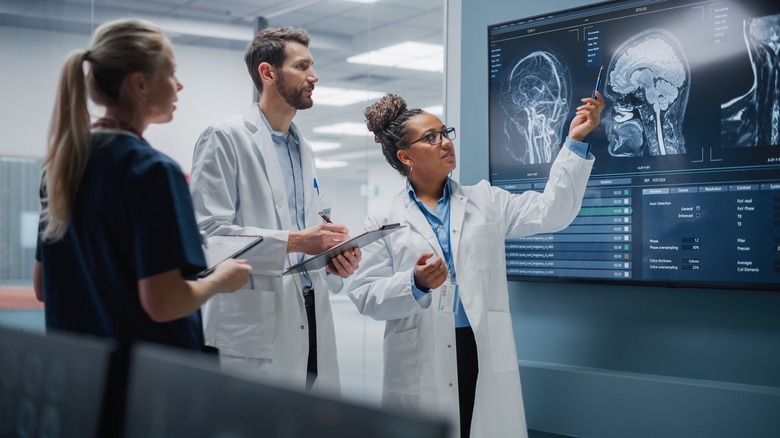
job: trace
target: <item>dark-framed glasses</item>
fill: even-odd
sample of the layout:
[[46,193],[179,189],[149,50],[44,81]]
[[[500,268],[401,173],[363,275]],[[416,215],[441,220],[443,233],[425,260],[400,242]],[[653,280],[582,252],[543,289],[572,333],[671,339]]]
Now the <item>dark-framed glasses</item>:
[[456,131],[454,127],[448,127],[450,128],[445,128],[441,131],[432,132],[418,139],[407,144],[407,147],[419,142],[423,141],[427,141],[430,145],[434,146],[442,144],[443,138],[446,138],[453,141],[456,137]]

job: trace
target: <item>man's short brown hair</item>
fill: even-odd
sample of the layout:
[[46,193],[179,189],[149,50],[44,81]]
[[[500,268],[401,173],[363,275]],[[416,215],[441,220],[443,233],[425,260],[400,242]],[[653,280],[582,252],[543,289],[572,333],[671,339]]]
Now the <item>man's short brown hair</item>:
[[266,62],[277,68],[281,67],[286,57],[285,47],[287,42],[291,41],[296,42],[308,47],[310,38],[306,30],[301,28],[284,27],[282,28],[266,28],[259,31],[255,37],[247,46],[244,57],[248,71],[259,93],[262,93],[263,85],[258,71],[258,67],[261,63]]

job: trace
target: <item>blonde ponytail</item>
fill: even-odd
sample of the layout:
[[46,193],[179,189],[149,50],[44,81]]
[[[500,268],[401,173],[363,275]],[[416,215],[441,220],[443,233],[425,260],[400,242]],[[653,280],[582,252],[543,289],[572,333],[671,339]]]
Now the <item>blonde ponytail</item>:
[[64,235],[68,225],[68,219],[77,188],[86,168],[89,159],[91,146],[90,131],[90,120],[87,105],[86,87],[83,67],[86,51],[74,51],[69,55],[60,75],[58,89],[49,132],[49,149],[44,165],[46,198],[42,214],[45,225],[42,234],[43,240],[49,242],[61,239]]

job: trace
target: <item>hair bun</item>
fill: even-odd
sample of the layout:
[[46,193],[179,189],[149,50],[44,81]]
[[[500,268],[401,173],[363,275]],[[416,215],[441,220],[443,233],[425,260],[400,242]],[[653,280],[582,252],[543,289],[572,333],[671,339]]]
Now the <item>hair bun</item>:
[[375,134],[375,140],[379,143],[379,136],[388,126],[393,121],[406,111],[407,105],[404,99],[397,95],[387,94],[378,101],[368,107],[364,111],[368,130]]

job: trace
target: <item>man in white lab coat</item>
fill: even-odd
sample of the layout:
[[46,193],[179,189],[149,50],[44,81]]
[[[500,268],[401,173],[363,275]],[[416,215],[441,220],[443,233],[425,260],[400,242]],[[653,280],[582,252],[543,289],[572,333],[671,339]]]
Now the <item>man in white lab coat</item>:
[[307,254],[317,254],[349,238],[346,226],[322,222],[320,197],[312,149],[291,121],[298,110],[313,106],[312,94],[318,78],[313,69],[313,58],[308,49],[309,36],[303,29],[268,28],[259,32],[247,48],[245,58],[249,72],[260,95],[260,102],[245,112],[215,123],[202,133],[195,147],[190,183],[198,226],[209,234],[238,234],[263,235],[264,241],[246,255],[253,267],[250,284],[227,299],[212,299],[203,308],[205,344],[219,348],[222,369],[241,372],[297,388],[337,394],[340,390],[334,327],[327,291],[341,288],[341,279],[352,275],[362,257],[359,249],[343,252],[325,269],[302,274],[280,276],[286,265],[298,263]]

